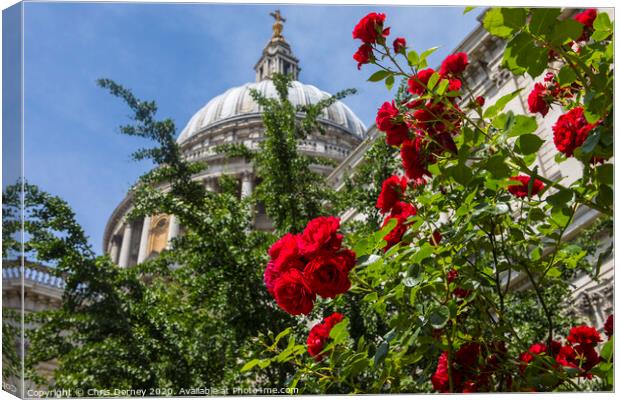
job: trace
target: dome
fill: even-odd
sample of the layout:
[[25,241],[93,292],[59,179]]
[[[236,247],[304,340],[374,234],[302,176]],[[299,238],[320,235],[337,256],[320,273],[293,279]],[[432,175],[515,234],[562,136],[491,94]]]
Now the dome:
[[[232,88],[212,99],[192,117],[177,139],[180,144],[196,134],[220,122],[242,116],[260,115],[262,109],[253,99],[250,94],[250,89],[255,89],[264,96],[270,98],[277,98],[277,92],[272,81],[266,79],[259,82],[251,83]],[[331,123],[356,136],[361,138],[365,131],[365,126],[353,112],[344,103],[337,101],[325,110],[319,117],[319,121]],[[289,90],[289,99],[293,105],[308,105],[313,104],[331,95],[313,86],[301,83],[297,81],[291,81],[292,86]]]

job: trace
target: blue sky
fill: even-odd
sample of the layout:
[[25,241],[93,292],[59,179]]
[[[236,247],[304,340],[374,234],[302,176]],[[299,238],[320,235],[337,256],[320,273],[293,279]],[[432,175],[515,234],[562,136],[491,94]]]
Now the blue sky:
[[377,107],[391,96],[383,85],[365,81],[373,70],[367,66],[358,72],[352,55],[360,44],[351,37],[352,28],[359,19],[371,11],[385,12],[393,37],[404,36],[411,47],[420,51],[433,46],[442,46],[431,59],[431,64],[438,64],[477,24],[476,11],[463,15],[463,7],[379,7],[290,5],[129,4],[123,3],[26,3],[24,16],[25,74],[25,174],[29,182],[63,198],[71,204],[97,252],[101,252],[102,233],[107,219],[135,180],[152,166],[147,162],[136,163],[129,158],[132,152],[146,143],[142,140],[121,135],[117,126],[128,122],[129,111],[122,102],[98,87],[94,81],[101,77],[111,78],[132,89],[139,98],[158,101],[160,118],[169,117],[175,120],[179,133],[194,113],[213,97],[232,87],[254,80],[253,67],[270,36],[272,20],[268,13],[278,7],[287,20],[283,33],[301,63],[300,81],[311,84],[331,93],[350,87],[357,88],[358,94],[344,100],[367,126],[373,122]]

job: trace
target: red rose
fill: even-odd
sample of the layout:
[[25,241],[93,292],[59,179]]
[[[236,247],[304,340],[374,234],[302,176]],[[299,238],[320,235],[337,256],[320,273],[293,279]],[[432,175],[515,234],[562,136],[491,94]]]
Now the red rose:
[[477,105],[481,107],[483,107],[485,103],[485,98],[482,96],[477,96],[475,100]]
[[579,13],[574,16],[574,20],[575,20],[581,23],[584,27],[591,28],[593,27],[593,24],[597,16],[597,10],[592,8]]
[[583,113],[583,107],[576,107],[559,117],[553,128],[554,136],[554,142],[557,149],[568,157],[572,157],[574,150],[582,145],[587,138],[590,131],[596,126],[588,123]]
[[460,298],[464,298],[468,297],[471,293],[471,291],[460,287],[458,287],[454,289],[453,294],[456,297]]
[[353,33],[353,38],[362,40],[365,43],[375,43],[380,39],[389,35],[389,28],[383,29],[383,24],[386,18],[385,14],[372,12],[362,18],[354,28]]
[[335,325],[343,320],[344,316],[339,313],[334,313],[323,320],[321,323],[317,324],[311,328],[307,341],[308,349],[308,353],[318,361],[319,361],[323,358],[320,354],[323,350],[326,343],[329,339],[329,335],[331,330]]
[[596,328],[584,325],[571,328],[568,336],[567,337],[567,341],[573,344],[578,343],[582,345],[596,346],[596,344],[602,341],[599,333]]
[[296,269],[289,269],[281,274],[279,278],[274,282],[273,291],[276,302],[280,307],[291,315],[308,314],[312,311],[313,306],[316,296],[300,270]]
[[379,109],[376,118],[377,128],[382,131],[386,132],[386,142],[392,146],[400,146],[404,140],[408,139],[409,133],[409,129],[404,122],[395,122],[394,119],[399,116],[399,111],[396,107],[393,100],[392,103],[388,102],[384,102],[380,109]]
[[413,99],[407,102],[403,103],[407,108],[412,109],[416,109],[420,107],[424,104],[424,99],[420,98],[416,99]]
[[337,324],[343,320],[345,316],[339,313],[333,313],[333,314],[324,319],[324,324],[329,327],[330,330]]
[[614,326],[613,322],[614,318],[612,313],[611,315],[609,315],[604,325],[604,330],[607,336],[610,337],[613,335],[614,330]]
[[[523,198],[528,196],[528,190],[529,184],[531,177],[524,175],[520,175],[518,176],[514,176],[509,179],[511,181],[516,181],[520,183],[516,184],[510,185],[508,187],[508,191],[516,197]],[[531,196],[537,195],[544,187],[543,182],[535,178],[532,188]]]
[[528,108],[531,113],[540,113],[544,117],[548,113],[549,109],[549,104],[546,99],[548,94],[547,89],[544,85],[540,83],[535,83],[534,88],[528,97]]
[[566,345],[567,346],[562,346],[556,358],[557,363],[563,366],[574,368],[578,368],[576,357],[576,354],[572,346]]
[[447,89],[447,91],[448,93],[453,92],[458,92],[461,90],[462,84],[461,80],[457,79],[450,79],[449,82]]
[[535,356],[542,354],[547,352],[547,346],[542,343],[534,343],[529,347],[528,351],[523,353],[519,356],[519,360],[522,362],[520,368],[522,373],[529,363],[534,360]]
[[340,294],[344,293],[350,288],[351,284],[348,277],[349,269],[346,263],[346,259],[330,253],[325,253],[314,257],[307,265],[304,271],[304,276],[314,292],[324,298],[333,298]]
[[404,141],[401,150],[401,157],[404,169],[408,178],[414,180],[416,184],[425,184],[424,174],[430,178],[431,174],[427,169],[427,158],[422,153],[422,149],[423,139],[417,135],[414,139]]
[[458,277],[458,272],[456,269],[452,268],[447,274],[447,281],[450,283],[454,282]]
[[600,357],[596,350],[592,346],[582,345],[578,345],[574,347],[578,360],[580,358],[580,365],[583,370],[588,371],[600,362]]
[[592,33],[593,29],[593,24],[597,16],[597,10],[592,8],[584,11],[575,15],[573,19],[584,25],[582,34],[577,41],[587,41],[590,37]]
[[479,364],[478,359],[481,353],[481,349],[479,344],[474,342],[468,342],[470,343],[463,344],[455,354],[454,361],[458,364],[466,367],[471,368]]
[[592,8],[584,11],[575,15],[573,18],[584,26],[582,34],[578,40],[579,41],[587,41],[590,37],[592,33],[593,29],[593,24],[597,16],[597,10]]
[[354,268],[356,261],[356,256],[355,252],[349,249],[342,249],[335,255],[340,258],[341,258],[348,271],[349,271]]
[[[441,103],[434,104],[432,101],[428,101],[423,107],[416,110],[413,114],[415,121],[414,126],[426,132],[430,135],[436,135],[445,132],[454,135],[458,133],[461,125],[461,118],[458,112],[460,110],[455,106],[447,107]],[[457,109],[452,109],[451,107],[455,107]]]
[[273,289],[275,281],[279,278],[281,274],[276,268],[273,262],[271,260],[267,265],[267,266],[264,272],[264,282],[269,293],[273,296]]
[[395,53],[400,53],[400,52],[405,50],[406,46],[406,41],[404,38],[400,37],[399,37],[395,39],[393,43],[393,48]]
[[299,244],[301,254],[305,257],[310,258],[319,251],[331,251],[335,252],[340,250],[343,236],[337,232],[340,224],[340,219],[332,216],[327,217],[318,217],[308,222],[306,227],[300,237]]
[[408,83],[409,88],[408,90],[411,94],[420,95],[424,94],[426,90],[428,82],[435,71],[431,67],[423,70],[418,71],[417,75],[413,75],[409,78]]
[[370,62],[374,58],[373,54],[373,50],[371,45],[365,43],[360,46],[358,50],[354,53],[353,57],[358,63],[357,67],[359,71],[362,65]]
[[301,258],[298,244],[299,240],[299,236],[288,233],[273,244],[268,251],[271,259],[266,268],[264,274],[264,281],[268,291],[273,295],[274,282],[279,278],[282,273],[292,268],[300,270],[304,270],[305,264]]
[[303,262],[300,258],[299,237],[290,233],[287,233],[270,247],[269,254],[277,269],[283,270],[294,267],[303,269]]
[[407,229],[407,220],[410,216],[414,216],[418,213],[416,209],[412,204],[401,202],[397,202],[394,206],[390,215],[387,216],[382,225],[382,227],[388,224],[391,219],[396,219],[397,223],[395,227],[383,238],[387,243],[384,249],[386,251],[393,246],[401,241]]
[[442,239],[442,235],[441,234],[438,230],[434,230],[431,237],[430,242],[431,245],[436,246],[440,243]]
[[463,388],[462,393],[473,393],[477,392],[478,386],[478,385],[476,382],[469,380],[463,384]]
[[[434,374],[432,375],[431,380],[434,389],[440,392],[444,393],[449,392],[450,386],[449,382],[450,380],[449,376],[448,359],[448,352],[444,352],[440,356],[437,367]],[[453,383],[456,387],[456,381],[458,377],[459,379],[459,374],[453,374]]]
[[307,339],[308,353],[318,361],[319,361],[323,358],[320,354],[324,347],[329,337],[329,332],[323,324],[318,324],[313,326],[309,333],[309,335]]
[[560,365],[571,368],[578,368],[581,372],[580,376],[582,376],[591,379],[593,375],[587,372],[600,362],[600,357],[594,348],[589,345],[580,345],[573,347],[569,345],[561,347],[561,348],[556,357],[556,362]]
[[392,176],[383,181],[381,192],[377,200],[376,206],[383,213],[389,212],[397,202],[401,200],[407,188],[407,177]]
[[439,72],[441,76],[458,75],[464,71],[468,64],[467,54],[462,52],[458,52],[460,53],[453,54],[446,57],[442,63]]

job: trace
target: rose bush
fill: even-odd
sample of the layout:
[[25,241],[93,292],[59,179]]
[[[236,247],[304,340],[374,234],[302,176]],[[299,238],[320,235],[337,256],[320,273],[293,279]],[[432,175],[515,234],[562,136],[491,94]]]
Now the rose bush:
[[[502,66],[517,75],[544,76],[526,96],[530,115],[517,115],[505,107],[520,95],[522,88],[491,102],[471,91],[466,75],[471,61],[465,52],[448,55],[437,70],[429,68],[427,59],[436,49],[416,53],[400,36],[390,46],[386,15],[371,12],[354,27],[353,38],[363,41],[354,58],[359,65],[377,65],[369,81],[383,81],[390,90],[397,78],[407,83],[404,99],[386,101],[378,110],[376,122],[401,165],[383,183],[375,205],[384,218],[382,229],[370,235],[346,234],[352,250],[342,249],[340,226],[332,216],[310,222],[301,236],[286,235],[272,247],[265,277],[267,289],[286,285],[281,294],[274,291],[277,303],[288,312],[308,314],[314,305],[315,313],[342,308],[344,292],[361,297],[361,303],[371,308],[385,329],[377,335],[352,335],[346,316],[334,325],[325,321],[312,329],[307,341],[309,357],[302,355],[291,331],[285,331],[258,358],[248,362],[243,370],[274,362],[294,363],[297,369],[287,382],[308,392],[460,392],[584,390],[588,388],[608,390],[613,386],[613,317],[605,324],[606,342],[595,327],[566,321],[569,295],[552,301],[554,292],[581,268],[595,276],[608,251],[600,252],[599,259],[565,238],[579,207],[603,215],[613,215],[613,118],[613,29],[608,15],[590,9],[567,19],[560,9],[490,8],[482,22],[490,34],[506,40]],[[536,156],[544,141],[538,134],[537,114],[546,119],[555,108],[563,114],[551,123],[557,164],[573,158],[581,162],[582,175],[571,183],[540,174]],[[540,317],[527,329],[517,310],[527,299],[536,298],[537,306],[527,312]],[[289,334],[289,347],[278,348],[277,341]],[[294,271],[295,284],[289,283],[287,271]],[[313,294],[325,298],[314,304]]]

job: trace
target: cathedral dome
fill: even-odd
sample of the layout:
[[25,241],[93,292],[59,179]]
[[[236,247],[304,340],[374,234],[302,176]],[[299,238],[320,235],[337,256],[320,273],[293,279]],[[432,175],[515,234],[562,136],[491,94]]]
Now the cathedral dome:
[[[277,93],[273,81],[266,79],[258,82],[245,84],[241,86],[232,88],[212,99],[192,117],[177,139],[181,144],[196,134],[205,130],[214,125],[227,120],[252,116],[261,114],[262,110],[251,96],[250,90],[255,89],[264,96],[270,98],[277,98]],[[344,103],[337,101],[321,113],[318,120],[324,123],[335,125],[357,137],[361,138],[365,131],[365,126],[355,114]],[[311,105],[331,95],[313,86],[296,81],[292,81],[292,86],[289,90],[289,100],[294,105]]]

